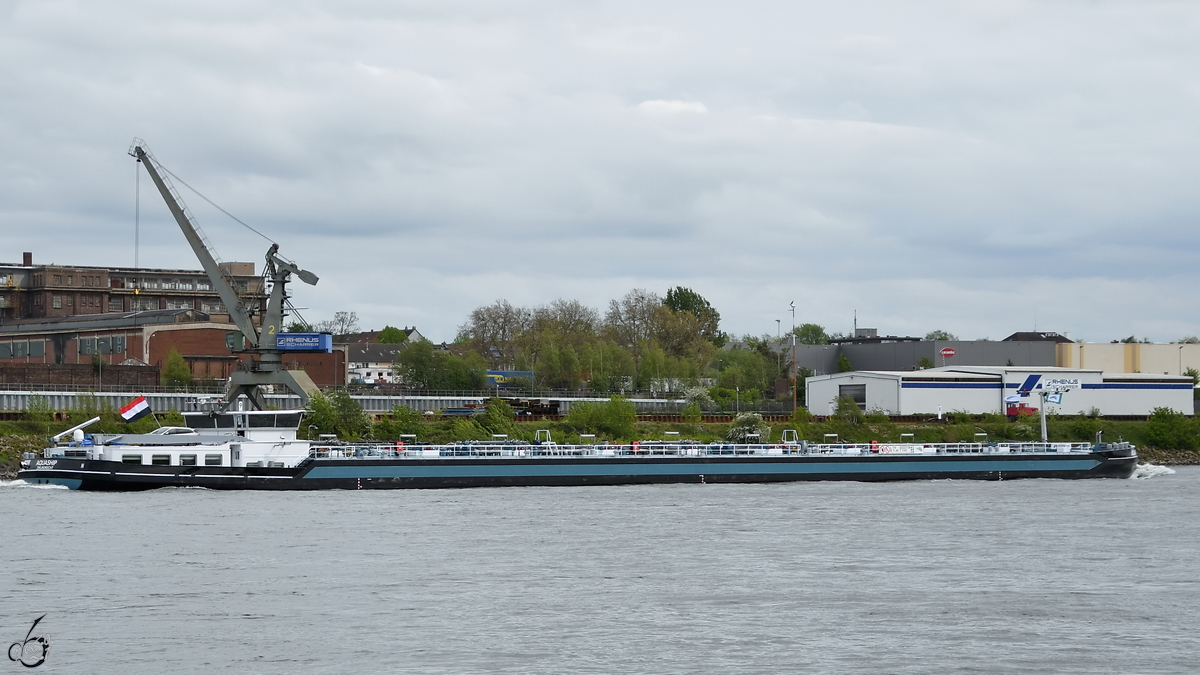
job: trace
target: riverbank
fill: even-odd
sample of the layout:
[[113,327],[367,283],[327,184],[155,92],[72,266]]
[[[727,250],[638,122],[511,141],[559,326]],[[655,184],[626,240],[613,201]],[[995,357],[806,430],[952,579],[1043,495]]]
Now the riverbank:
[[1138,447],[1138,454],[1141,462],[1164,466],[1177,466],[1200,465],[1200,451],[1188,450],[1165,450],[1149,447],[1144,448]]

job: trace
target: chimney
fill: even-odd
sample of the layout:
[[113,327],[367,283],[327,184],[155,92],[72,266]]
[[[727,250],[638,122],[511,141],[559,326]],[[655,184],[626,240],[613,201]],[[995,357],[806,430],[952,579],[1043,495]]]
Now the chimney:
[[32,252],[23,252],[23,266],[31,267],[33,265],[32,260]]

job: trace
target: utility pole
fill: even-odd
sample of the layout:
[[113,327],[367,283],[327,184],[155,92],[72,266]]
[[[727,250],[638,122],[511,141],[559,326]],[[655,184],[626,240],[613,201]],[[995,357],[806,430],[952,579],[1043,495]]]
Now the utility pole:
[[792,386],[793,390],[793,414],[797,411],[798,392],[798,365],[796,359],[797,350],[796,345],[795,308],[794,301],[790,301],[792,320],[791,338],[792,346],[793,370]]

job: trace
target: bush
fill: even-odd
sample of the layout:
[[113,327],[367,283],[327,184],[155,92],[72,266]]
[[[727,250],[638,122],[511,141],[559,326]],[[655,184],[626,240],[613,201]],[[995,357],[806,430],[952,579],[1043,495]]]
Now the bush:
[[869,409],[865,414],[865,419],[868,423],[877,424],[885,423],[890,421],[890,414],[885,410],[878,408]]
[[619,396],[615,396],[603,403],[585,401],[572,403],[566,422],[577,432],[588,432],[608,435],[613,439],[631,439],[635,436],[636,410],[634,404]]
[[852,398],[848,397],[840,397],[837,399],[835,416],[845,423],[852,426],[856,426],[862,423],[864,418],[863,412]]
[[484,440],[490,439],[490,432],[477,422],[474,418],[465,417],[457,419],[452,423],[450,432],[453,439],[457,441]]
[[1155,408],[1144,427],[1144,434],[1148,445],[1161,449],[1193,449],[1197,447],[1197,437],[1190,421],[1185,415],[1169,408]]
[[422,428],[424,420],[420,413],[406,406],[396,405],[389,416],[375,424],[373,435],[377,438],[386,439],[397,439],[403,434],[417,434]]
[[708,393],[716,408],[723,411],[731,407],[734,407],[737,396],[737,392],[733,389],[718,387],[708,389]]
[[511,438],[516,436],[519,430],[514,420],[515,414],[512,408],[504,400],[497,398],[491,398],[487,403],[485,412],[477,420],[480,426],[493,434],[507,434]]
[[53,420],[55,410],[47,398],[39,395],[32,395],[29,399],[25,410],[23,416],[26,420],[47,423]]
[[690,387],[685,390],[684,395],[684,399],[689,406],[694,405],[701,410],[711,410],[716,408],[716,403],[710,395],[708,390],[702,387]]
[[691,402],[684,406],[681,412],[685,423],[692,424],[698,424],[702,418],[702,411],[700,405],[694,402]]
[[[770,427],[765,423],[761,414],[750,412],[738,414],[726,433],[726,440],[735,443],[768,442],[770,435]],[[757,433],[757,437],[752,435]]]

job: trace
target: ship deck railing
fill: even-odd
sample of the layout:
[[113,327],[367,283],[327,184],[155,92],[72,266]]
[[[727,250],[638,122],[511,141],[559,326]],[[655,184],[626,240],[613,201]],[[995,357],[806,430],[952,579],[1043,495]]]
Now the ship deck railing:
[[498,443],[492,442],[440,444],[350,443],[313,445],[308,456],[315,459],[403,459],[515,457],[523,458],[612,457],[699,457],[722,456],[855,455],[930,455],[1044,453],[1075,453],[1084,454],[1094,451],[1095,445],[1088,443],[1042,443],[1024,442],[1002,443],[788,443],[739,444],[727,443],[680,442],[640,442],[636,444],[566,444]]

